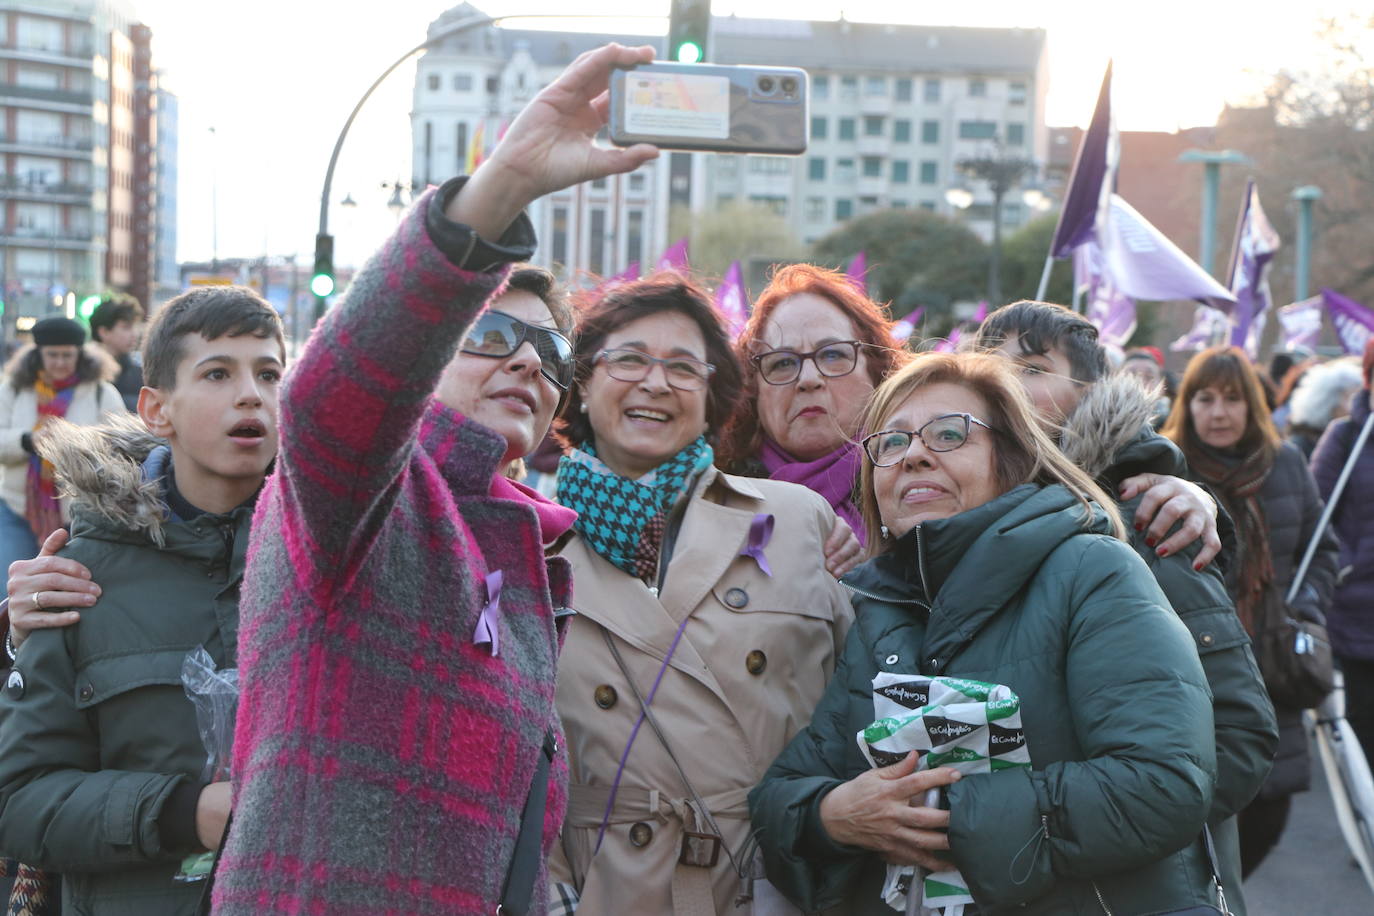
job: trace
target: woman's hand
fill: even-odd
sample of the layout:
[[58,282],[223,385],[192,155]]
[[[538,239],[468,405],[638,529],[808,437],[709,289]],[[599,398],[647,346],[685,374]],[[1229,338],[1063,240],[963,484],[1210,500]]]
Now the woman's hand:
[[[1161,557],[1176,553],[1196,540],[1202,538],[1202,545],[1194,562],[1195,569],[1201,569],[1215,558],[1221,548],[1216,521],[1217,505],[1202,488],[1193,483],[1176,477],[1147,473],[1128,478],[1120,485],[1120,498],[1125,502],[1140,493],[1145,494],[1135,513],[1135,524],[1138,531],[1148,526],[1147,541]],[[1179,529],[1163,540],[1176,523]]]
[[825,564],[828,572],[837,579],[858,565],[862,557],[862,547],[852,529],[844,519],[837,515],[835,524],[824,545]]
[[593,142],[597,133],[607,122],[609,110],[608,84],[613,68],[653,61],[654,51],[650,46],[630,48],[613,43],[582,54],[524,108],[488,158],[449,205],[446,214],[450,219],[470,226],[483,238],[496,241],[530,202],[542,196],[584,181],[630,171],[659,155],[657,147],[640,143],[626,149],[599,147]]
[[952,784],[962,777],[949,767],[915,773],[919,754],[914,751],[901,761],[888,767],[871,770],[838,786],[824,797],[820,806],[822,824],[830,838],[837,843],[869,849],[880,853],[889,864],[916,865],[929,870],[944,870],[949,864],[929,851],[949,849],[947,834],[941,831],[949,826],[949,811],[920,806],[919,801],[928,790]]
[[89,607],[94,604],[102,589],[91,580],[91,574],[83,564],[55,555],[67,542],[69,536],[67,530],[59,529],[48,536],[36,558],[11,563],[7,588],[9,602],[10,638],[16,650],[34,629],[70,626],[78,622],[81,615],[71,608]]

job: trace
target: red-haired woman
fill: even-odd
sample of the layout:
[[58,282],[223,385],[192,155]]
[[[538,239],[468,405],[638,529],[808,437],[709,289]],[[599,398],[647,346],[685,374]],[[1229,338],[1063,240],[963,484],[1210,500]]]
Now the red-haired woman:
[[[1217,492],[1235,522],[1241,555],[1228,572],[1227,581],[1243,623],[1253,632],[1253,617],[1267,588],[1286,594],[1322,510],[1322,502],[1306,461],[1296,447],[1282,442],[1269,412],[1258,372],[1241,350],[1233,347],[1215,347],[1198,353],[1188,365],[1170,416],[1161,432],[1180,446],[1193,470]],[[1273,695],[1281,736],[1274,766],[1258,797],[1238,816],[1243,874],[1252,872],[1278,840],[1286,823],[1291,795],[1310,787],[1309,757],[1299,709]],[[1331,598],[1337,572],[1337,547],[1329,532],[1324,537],[1291,609],[1296,617],[1322,622]]]
[[835,271],[803,263],[779,268],[756,303],[736,346],[746,367],[746,403],[728,432],[723,456],[729,467],[740,473],[799,483],[821,494],[862,538],[862,526],[853,495],[862,456],[856,444],[858,418],[875,387],[905,360],[901,344],[892,337],[892,323],[883,308],[864,295],[849,277]]

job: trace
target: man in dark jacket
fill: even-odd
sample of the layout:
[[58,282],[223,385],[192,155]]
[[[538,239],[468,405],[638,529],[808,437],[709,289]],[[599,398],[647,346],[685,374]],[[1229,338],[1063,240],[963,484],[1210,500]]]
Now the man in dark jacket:
[[[236,666],[239,599],[252,507],[277,447],[277,393],[285,359],[281,325],[274,309],[249,290],[229,287],[191,292],[165,305],[151,330],[147,347],[148,386],[140,397],[141,423],[131,417],[104,427],[59,426],[40,440],[39,449],[53,463],[73,510],[72,534],[62,558],[83,564],[100,585],[99,597],[79,626],[34,630],[23,638],[0,701],[0,848],[23,862],[62,874],[64,905],[79,913],[192,916],[203,886],[173,881],[184,856],[219,847],[229,811],[229,783],[204,781],[206,751],[180,675],[187,654],[202,645],[220,669]],[[27,609],[53,607],[41,592],[12,596]]]
[[1106,356],[1097,339],[1097,329],[1081,316],[1058,305],[1020,301],[991,313],[979,331],[979,345],[995,350],[1015,364],[1040,415],[1054,429],[1067,456],[1096,479],[1106,491],[1121,496],[1118,506],[1130,530],[1132,545],[1148,565],[1173,608],[1191,632],[1213,693],[1218,777],[1208,821],[1218,848],[1223,884],[1234,913],[1243,914],[1239,845],[1234,815],[1254,798],[1269,771],[1278,743],[1277,721],[1244,630],[1217,565],[1200,563],[1197,543],[1177,550],[1174,537],[1161,542],[1157,525],[1145,530],[1134,522],[1142,502],[1141,493],[1121,494],[1121,481],[1142,473],[1186,479],[1189,470],[1178,447],[1152,430],[1156,394],[1146,391],[1132,375],[1108,376]]
[[90,317],[91,337],[119,364],[119,373],[113,381],[129,410],[136,413],[138,409],[138,397],[143,384],[143,367],[137,355],[138,332],[145,313],[136,298],[126,294],[113,294],[103,298]]

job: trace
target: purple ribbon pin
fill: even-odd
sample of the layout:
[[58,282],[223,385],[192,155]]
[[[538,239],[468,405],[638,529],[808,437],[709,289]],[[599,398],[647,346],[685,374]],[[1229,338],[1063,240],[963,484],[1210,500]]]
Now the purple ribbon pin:
[[497,615],[500,609],[500,596],[503,579],[503,574],[499,569],[488,574],[485,579],[487,594],[487,602],[480,615],[473,636],[473,645],[489,644],[491,656],[499,655],[499,631]]
[[758,513],[751,522],[747,543],[740,555],[751,557],[755,560],[762,571],[771,578],[772,574],[763,549],[770,543],[776,521],[771,513]]

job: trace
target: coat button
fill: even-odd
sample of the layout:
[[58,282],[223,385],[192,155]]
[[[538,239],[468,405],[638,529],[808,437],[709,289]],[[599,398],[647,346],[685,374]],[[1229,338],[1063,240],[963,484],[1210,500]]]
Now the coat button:
[[629,836],[632,845],[638,848],[646,846],[652,839],[653,831],[649,824],[642,822],[637,822],[630,827]]
[[21,672],[17,670],[11,670],[6,681],[6,692],[11,700],[19,700],[23,698],[26,687],[25,680]]
[[597,706],[603,709],[609,709],[617,703],[618,699],[617,691],[610,685],[603,684],[594,689],[594,700]]
[[80,700],[84,702],[91,700],[93,698],[95,691],[93,685],[89,683],[87,683],[80,688],[79,695]]
[[727,590],[725,597],[725,603],[730,607],[734,609],[742,609],[747,605],[749,600],[747,592],[743,589],[738,587]]
[[1215,642],[1215,638],[1213,634],[1209,632],[1204,632],[1199,637],[1199,641],[1203,646],[1208,647],[1212,646]]
[[899,656],[895,654],[890,654],[885,660],[885,664],[890,665],[897,664],[899,660]]
[[760,650],[754,650],[749,652],[746,658],[746,670],[752,675],[760,675],[766,670],[767,662],[766,654]]

